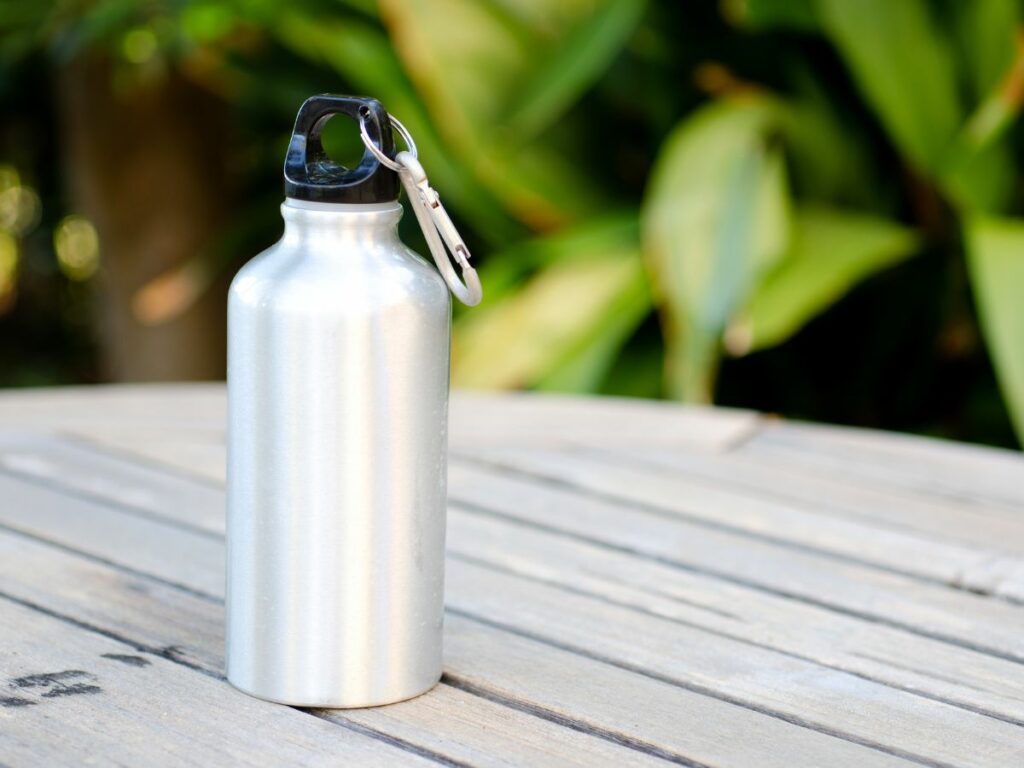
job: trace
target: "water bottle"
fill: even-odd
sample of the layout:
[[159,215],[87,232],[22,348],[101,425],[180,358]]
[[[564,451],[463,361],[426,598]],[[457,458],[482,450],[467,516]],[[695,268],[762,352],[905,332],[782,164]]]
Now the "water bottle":
[[[441,676],[450,328],[449,286],[467,303],[479,302],[479,286],[465,250],[417,161],[411,137],[374,99],[324,95],[307,99],[298,113],[284,168],[283,238],[240,269],[229,292],[226,661],[228,681],[244,692],[268,700],[304,707],[363,707],[404,700],[430,690]],[[353,170],[332,162],[319,140],[324,123],[338,113],[357,123],[367,151]],[[404,182],[440,272],[398,240],[400,181]],[[441,241],[448,244],[467,284],[459,283]],[[409,150],[396,154],[392,125],[404,136]]]

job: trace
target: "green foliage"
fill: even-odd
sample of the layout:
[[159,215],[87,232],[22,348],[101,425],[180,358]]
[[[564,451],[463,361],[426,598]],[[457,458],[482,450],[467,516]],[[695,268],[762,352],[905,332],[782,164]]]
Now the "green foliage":
[[779,151],[769,140],[773,106],[760,98],[713,104],[697,112],[670,135],[657,162],[643,209],[644,247],[651,264],[665,316],[668,373],[670,390],[682,399],[709,402],[712,396],[712,380],[717,363],[719,342],[729,322],[759,280],[782,255],[787,236],[788,204],[784,167]]
[[915,231],[882,218],[812,205],[806,205],[795,209],[792,220],[792,235],[787,253],[777,266],[759,285],[742,313],[738,315],[726,338],[727,345],[734,353],[743,354],[780,343],[797,331],[810,319],[825,309],[867,276],[910,256],[920,247]]
[[[162,66],[178,66],[232,103],[242,115],[258,115],[277,126],[273,151],[261,143],[253,154],[275,158],[300,97],[317,90],[355,91],[377,95],[415,134],[425,164],[481,260],[486,299],[482,308],[456,316],[453,369],[456,385],[651,393],[651,370],[664,366],[660,393],[695,402],[715,399],[723,360],[782,345],[868,280],[928,259],[944,274],[966,273],[1005,398],[1024,436],[1024,217],[1018,184],[1021,138],[1017,118],[1024,96],[1021,8],[1017,0],[728,0],[717,5],[633,0],[407,0],[197,1],[105,0],[92,4],[9,3],[0,7],[0,68],[42,48],[59,64],[94,48],[116,56],[123,71],[143,77]],[[970,311],[965,309],[924,343],[972,336]],[[964,304],[965,295],[935,297],[942,307]]]
[[976,300],[980,309],[982,325],[995,362],[998,378],[1010,408],[1018,434],[1024,436],[1024,289],[1024,219],[1009,219],[989,217],[975,217],[967,222],[968,263]]
[[635,245],[621,250],[612,243],[582,259],[557,260],[537,272],[523,286],[492,306],[464,315],[457,326],[454,379],[458,384],[470,387],[518,387],[531,386],[548,389],[593,390],[601,383],[622,343],[648,311],[650,301]]
[[815,30],[818,24],[814,8],[814,0],[727,0],[724,5],[726,12],[735,23],[755,29],[772,29],[776,28],[804,30]]
[[949,47],[941,38],[930,17],[929,7],[924,0],[857,0],[818,0],[819,15],[825,32],[835,44],[865,97],[901,152],[919,168],[926,171],[938,168],[961,122],[961,110],[958,101],[954,65]]
[[586,89],[605,72],[635,29],[646,4],[643,0],[610,0],[575,28],[539,68],[533,71],[506,111],[505,132],[520,139],[536,136],[558,119]]

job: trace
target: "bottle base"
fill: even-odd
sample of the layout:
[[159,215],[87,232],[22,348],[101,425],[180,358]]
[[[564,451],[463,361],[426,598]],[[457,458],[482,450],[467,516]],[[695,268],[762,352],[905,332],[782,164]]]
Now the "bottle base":
[[290,696],[277,696],[263,693],[249,688],[228,677],[228,683],[237,690],[249,696],[271,702],[295,707],[333,709],[346,709],[369,708],[393,704],[412,699],[425,694],[432,690],[440,681],[440,675],[426,686],[407,693],[381,698],[350,699],[342,698],[309,698]]

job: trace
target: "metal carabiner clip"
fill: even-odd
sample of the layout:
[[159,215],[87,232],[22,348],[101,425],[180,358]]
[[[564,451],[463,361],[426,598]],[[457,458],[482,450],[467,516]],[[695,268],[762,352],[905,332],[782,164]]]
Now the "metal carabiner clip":
[[[410,151],[399,152],[392,160],[373,143],[361,115],[360,120],[360,133],[367,148],[382,164],[398,173],[438,269],[452,293],[466,306],[476,306],[482,299],[482,287],[476,271],[470,264],[470,253],[443,206],[435,189],[430,186],[424,169],[418,161],[415,144],[406,128],[394,116],[389,116],[392,125],[402,137]],[[461,279],[452,266],[448,253],[460,265]]]
[[[468,306],[476,306],[482,300],[482,287],[476,271],[469,263],[470,253],[440,201],[438,193],[429,185],[424,169],[415,156],[408,152],[399,152],[395,159],[402,168],[399,174],[439,271],[452,292],[460,301]],[[452,266],[448,252],[461,268],[461,280]]]

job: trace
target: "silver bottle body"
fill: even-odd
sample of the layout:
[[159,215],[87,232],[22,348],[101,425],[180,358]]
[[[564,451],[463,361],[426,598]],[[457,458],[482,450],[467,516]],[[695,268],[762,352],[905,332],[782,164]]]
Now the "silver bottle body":
[[236,687],[261,698],[299,706],[344,707],[372,706],[409,698],[430,689],[441,676],[450,324],[450,294],[437,272],[398,240],[396,228],[402,209],[397,203],[355,206],[287,201],[282,207],[286,230],[282,240],[241,268],[229,292],[227,546],[227,677]]

